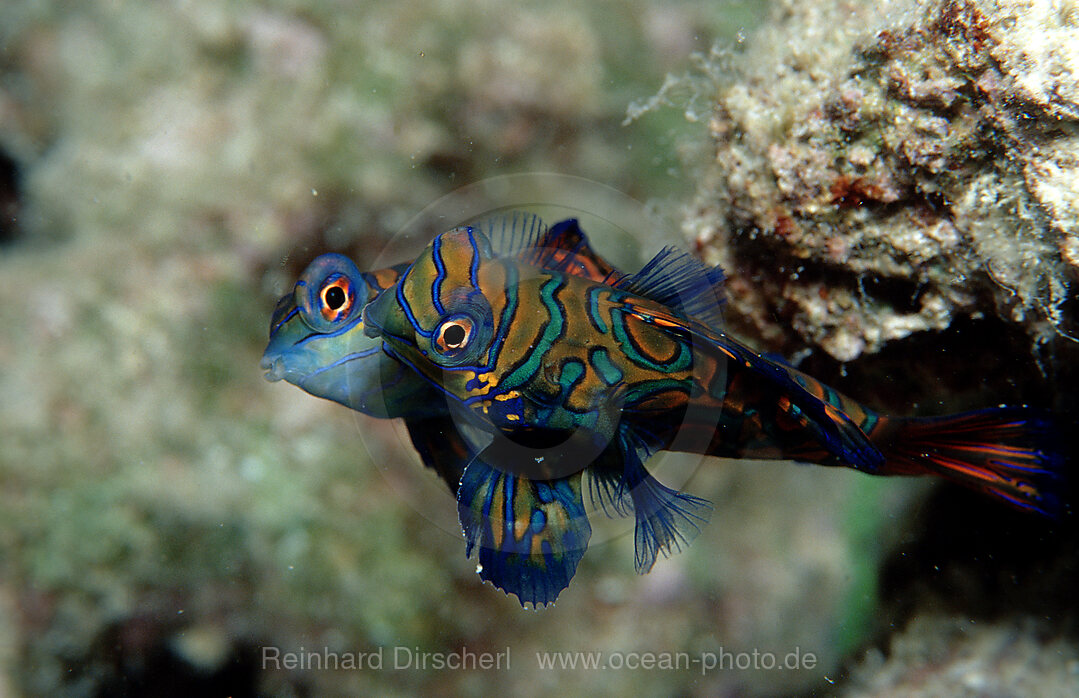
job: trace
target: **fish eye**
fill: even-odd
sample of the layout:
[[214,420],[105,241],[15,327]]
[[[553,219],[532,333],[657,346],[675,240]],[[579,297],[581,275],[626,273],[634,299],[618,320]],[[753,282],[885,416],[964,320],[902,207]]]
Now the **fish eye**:
[[482,356],[489,351],[493,328],[493,318],[489,303],[477,290],[467,288],[453,289],[443,302],[445,309],[437,318],[429,333],[423,331],[424,343],[421,349],[428,358],[441,366],[452,369],[480,362]]
[[368,300],[369,290],[366,280],[349,258],[332,253],[320,256],[310,263],[295,284],[293,292],[293,300],[303,322],[316,333],[337,332],[345,323],[357,320],[361,307]]
[[471,318],[464,315],[455,315],[443,321],[439,326],[434,336],[435,338],[433,346],[442,355],[452,357],[467,347],[474,334],[474,324]]
[[319,291],[320,311],[323,318],[331,323],[347,317],[355,301],[355,294],[352,282],[347,276],[335,273],[330,275],[323,283]]
[[443,339],[446,345],[452,348],[458,347],[463,344],[467,336],[467,330],[460,324],[447,325],[443,332]]
[[330,309],[335,310],[339,309],[347,300],[347,296],[340,286],[335,285],[324,290],[323,295],[323,301]]

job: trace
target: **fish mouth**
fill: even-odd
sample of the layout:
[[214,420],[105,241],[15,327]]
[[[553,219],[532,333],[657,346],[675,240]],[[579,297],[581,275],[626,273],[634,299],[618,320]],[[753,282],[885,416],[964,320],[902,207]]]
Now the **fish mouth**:
[[276,356],[264,355],[260,363],[260,367],[267,372],[263,375],[267,381],[273,382],[277,382],[285,378],[287,371],[284,361],[281,356]]

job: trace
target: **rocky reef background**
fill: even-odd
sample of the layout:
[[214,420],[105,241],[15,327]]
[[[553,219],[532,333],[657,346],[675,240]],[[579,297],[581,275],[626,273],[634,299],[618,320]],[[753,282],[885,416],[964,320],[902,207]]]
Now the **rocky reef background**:
[[[601,182],[668,211],[703,256],[728,268],[731,326],[755,346],[802,360],[803,368],[877,407],[923,415],[1004,402],[1028,402],[1076,414],[1075,286],[1079,211],[1079,6],[1071,2],[796,2],[376,3],[272,2],[248,6],[189,2],[6,3],[0,10],[0,521],[0,695],[473,693],[632,692],[702,695],[984,693],[1063,696],[1079,685],[1074,522],[1041,522],[951,488],[788,464],[704,460],[686,488],[717,504],[712,523],[689,549],[640,578],[632,572],[632,536],[612,521],[608,543],[594,546],[556,607],[533,613],[478,580],[452,527],[453,502],[403,445],[398,428],[263,380],[258,365],[272,303],[309,259],[332,249],[369,259],[415,212],[457,187],[498,174],[557,171]],[[264,670],[262,649],[511,651],[510,671],[381,670],[341,671]],[[811,670],[540,670],[536,651],[788,653],[797,649],[819,659]]]
[[[768,21],[724,71],[714,59],[703,71],[667,85],[671,94],[704,89],[714,96],[709,126],[715,148],[682,227],[705,257],[729,269],[730,322],[765,348],[803,359],[802,368],[880,408],[929,415],[968,409],[972,404],[1029,403],[1055,411],[1072,439],[1078,404],[1076,282],[1079,275],[1079,4],[1065,2],[966,0],[801,3],[778,0]],[[941,489],[925,503],[877,573],[879,611],[890,619],[843,685],[848,694],[1068,695],[1079,689],[1076,647],[1076,528],[1072,518],[1050,525],[1006,513],[965,493]]]

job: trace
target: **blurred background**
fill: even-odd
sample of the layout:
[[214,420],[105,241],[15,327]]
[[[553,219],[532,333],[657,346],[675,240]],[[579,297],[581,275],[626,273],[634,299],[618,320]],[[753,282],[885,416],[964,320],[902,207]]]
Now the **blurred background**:
[[[535,612],[479,580],[452,525],[455,502],[409,450],[396,423],[367,418],[264,378],[258,366],[273,305],[311,258],[328,251],[345,251],[365,270],[419,211],[463,186],[495,176],[545,171],[580,177],[637,199],[668,225],[654,241],[669,242],[715,153],[707,127],[712,79],[768,15],[768,4],[746,0],[367,3],[308,0],[250,3],[37,0],[0,6],[0,636],[0,695],[451,695],[495,692],[708,695],[828,694],[902,684],[911,666],[975,666],[981,680],[1017,666],[1044,676],[1051,690],[1079,683],[1073,612],[1059,612],[1076,564],[1029,542],[1055,540],[1053,528],[951,489],[926,497],[928,483],[875,480],[855,473],[783,464],[706,460],[685,488],[716,503],[713,521],[689,549],[639,578],[633,572],[633,536],[616,524],[587,555],[555,607]],[[621,653],[813,653],[814,666],[792,671],[748,669],[543,669],[538,651]],[[383,669],[324,671],[263,667],[266,646],[282,651],[385,652]],[[390,666],[398,646],[420,653],[509,652],[510,669],[457,671]],[[841,380],[844,366],[822,359],[822,378]],[[666,78],[691,74],[663,90]]]

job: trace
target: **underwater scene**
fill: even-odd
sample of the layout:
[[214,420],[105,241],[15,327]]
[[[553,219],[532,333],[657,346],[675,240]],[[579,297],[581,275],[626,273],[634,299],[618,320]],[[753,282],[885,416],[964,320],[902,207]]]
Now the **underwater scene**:
[[278,0],[254,3],[15,0],[0,11],[0,696],[674,695],[679,696],[1079,696],[1079,527],[1076,520],[1079,369],[1079,4],[1054,0],[622,0],[346,2]]

